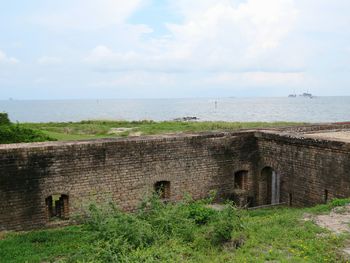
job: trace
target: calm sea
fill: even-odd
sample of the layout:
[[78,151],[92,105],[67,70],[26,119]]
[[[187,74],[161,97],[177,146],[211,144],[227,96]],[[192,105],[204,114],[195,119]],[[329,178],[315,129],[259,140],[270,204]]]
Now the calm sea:
[[306,98],[299,97],[295,98],[227,98],[213,99],[209,98],[189,99],[123,99],[89,100],[73,100],[11,101],[0,101],[0,111],[8,112],[12,121],[27,122],[38,122],[77,121],[91,119],[136,120],[170,120],[187,116],[194,116],[204,121],[214,121],[218,120],[227,121],[288,121],[323,122],[350,121],[350,97],[316,97],[312,99]]

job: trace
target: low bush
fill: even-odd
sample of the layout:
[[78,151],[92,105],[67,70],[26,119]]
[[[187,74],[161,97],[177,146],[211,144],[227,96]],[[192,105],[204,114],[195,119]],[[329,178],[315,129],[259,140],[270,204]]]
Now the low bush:
[[[311,221],[305,220],[305,213],[315,215],[332,211],[331,202],[311,208],[271,208],[246,211],[242,210],[237,210],[229,204],[219,211],[213,210],[204,222],[196,223],[197,216],[203,214],[207,215],[208,201],[193,201],[188,198],[183,203],[175,204],[165,204],[155,197],[145,201],[137,213],[128,215],[121,212],[113,205],[103,207],[91,206],[84,224],[62,228],[16,233],[0,234],[0,262],[12,262],[16,263],[29,262],[96,262],[100,263],[109,262],[147,263],[170,262],[204,263],[219,262],[348,262],[348,258],[343,257],[343,249],[348,245],[348,235],[337,235],[316,225]],[[346,200],[336,200],[333,205],[348,204]],[[173,217],[175,210],[184,218],[177,216]],[[185,221],[187,226],[178,226]],[[163,227],[157,226],[160,221]],[[183,229],[187,229],[188,233],[184,233]]]
[[7,113],[0,113],[0,126],[3,125],[10,125],[11,123]]
[[25,142],[26,143],[32,142],[53,141],[57,139],[51,138],[51,137],[44,134],[43,132],[29,128],[23,127],[22,125],[18,124],[12,124],[9,118],[7,113],[0,113],[0,144],[19,143]]
[[47,141],[51,141],[56,140],[52,138],[39,131],[31,130],[33,129],[24,128],[19,125],[9,124],[11,125],[1,125],[0,128],[0,144],[18,143],[25,142],[36,142]]
[[209,234],[212,244],[217,246],[232,241],[233,233],[235,235],[243,230],[243,225],[238,215],[238,210],[230,203],[228,203],[223,210],[219,211],[214,215],[214,219],[210,223],[210,229]]
[[197,202],[193,202],[195,203],[190,204],[188,208],[189,210],[189,218],[194,220],[197,225],[202,225],[206,224],[212,219],[215,214],[215,212],[213,209],[203,205],[204,204]]
[[[189,200],[175,204],[166,204],[155,195],[143,202],[137,213],[133,214],[124,213],[111,204],[105,207],[90,206],[85,222],[86,228],[94,233],[96,242],[95,241],[91,248],[93,260],[97,262],[152,262],[165,260],[164,255],[166,255],[167,262],[179,262],[183,261],[183,254],[200,252],[205,253],[207,249],[214,250],[220,250],[225,243],[232,241],[231,237],[236,236],[241,236],[242,229],[242,223],[239,215],[239,211],[233,206],[229,204],[225,206],[220,212],[207,207],[207,201],[195,201]],[[176,247],[169,247],[170,244]],[[183,251],[177,254],[176,251]],[[188,255],[190,258],[194,255]]]
[[332,207],[344,206],[350,204],[350,198],[342,199],[334,198],[336,199],[332,199],[332,202],[331,200],[330,204]]

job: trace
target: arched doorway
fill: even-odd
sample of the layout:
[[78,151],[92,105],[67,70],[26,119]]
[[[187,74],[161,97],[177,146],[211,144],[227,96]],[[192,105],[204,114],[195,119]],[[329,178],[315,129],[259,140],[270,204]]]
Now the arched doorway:
[[170,182],[168,181],[159,181],[154,184],[154,188],[155,192],[159,195],[160,199],[166,200],[170,199]]
[[269,167],[264,167],[261,172],[261,176],[259,184],[259,198],[260,202],[262,205],[271,204],[276,204],[280,203],[280,176],[273,168]]

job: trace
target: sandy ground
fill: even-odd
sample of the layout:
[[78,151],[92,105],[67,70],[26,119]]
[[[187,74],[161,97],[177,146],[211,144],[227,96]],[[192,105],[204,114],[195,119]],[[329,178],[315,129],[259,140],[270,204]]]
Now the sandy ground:
[[[350,232],[350,205],[346,205],[348,206],[338,207],[334,208],[329,214],[315,216],[308,214],[305,215],[304,218],[305,221],[311,220],[321,227],[325,228],[337,234],[341,234],[343,233]],[[348,247],[343,248],[343,252],[350,258],[350,245],[346,246]]]
[[326,228],[338,234],[340,234],[346,232],[350,232],[350,205],[343,207],[338,207],[333,209],[330,214],[324,215],[320,215],[315,218],[315,223],[320,226],[324,228]]
[[320,133],[304,134],[308,136],[306,137],[318,138],[322,138],[330,140],[335,140],[339,141],[350,142],[350,131],[338,131],[336,132],[326,132]]

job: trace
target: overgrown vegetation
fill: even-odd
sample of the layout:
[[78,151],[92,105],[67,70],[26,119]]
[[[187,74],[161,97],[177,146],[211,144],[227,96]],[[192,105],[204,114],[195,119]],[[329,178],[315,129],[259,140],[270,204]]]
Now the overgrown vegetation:
[[346,235],[335,235],[317,226],[310,221],[303,220],[304,212],[316,214],[328,212],[332,207],[348,203],[348,201],[337,200],[329,204],[305,209],[282,208],[266,209],[250,211],[240,210],[227,203],[222,210],[215,210],[207,206],[212,200],[194,201],[188,199],[178,204],[165,204],[157,198],[153,197],[143,202],[138,212],[131,214],[121,212],[112,204],[101,207],[92,204],[82,225],[51,230],[37,231],[18,234],[7,234],[0,242],[0,259],[4,262],[240,262],[346,262],[340,252],[346,240]]
[[76,140],[91,139],[132,136],[151,135],[169,133],[198,132],[213,131],[232,131],[241,129],[265,128],[290,126],[297,125],[301,125],[301,123],[287,122],[249,122],[245,123],[237,122],[197,122],[175,121],[167,121],[159,122],[144,120],[146,121],[89,121],[56,123],[52,122],[48,123],[23,123],[12,124],[7,113],[0,113],[0,144],[5,143],[33,142],[59,140]]
[[[74,140],[113,137],[123,137],[130,136],[149,135],[169,133],[192,132],[217,131],[233,131],[241,129],[265,128],[291,126],[296,125],[300,125],[303,123],[285,122],[275,122],[271,123],[267,122],[219,122],[192,122],[170,121],[157,122],[153,121],[80,121],[82,122],[56,123],[28,123],[20,124],[24,127],[39,130],[53,138],[60,140]],[[119,128],[124,128],[126,130],[114,131]]]
[[10,125],[11,123],[7,113],[0,113],[0,126],[5,125]]
[[207,250],[219,250],[225,245],[238,246],[243,238],[241,237],[243,228],[239,212],[232,204],[227,204],[222,211],[216,211],[206,206],[208,200],[197,202],[190,201],[167,205],[157,198],[153,197],[143,203],[139,211],[135,214],[129,214],[121,212],[115,207],[111,205],[102,209],[91,205],[88,219],[85,223],[86,230],[93,232],[97,241],[92,245],[90,259],[95,262],[182,262],[188,259],[195,259],[199,256],[198,252],[205,254]]
[[55,140],[55,139],[47,135],[42,132],[34,130],[29,128],[23,127],[18,124],[12,124],[9,119],[7,113],[0,113],[0,144],[16,143],[25,142],[35,142]]

